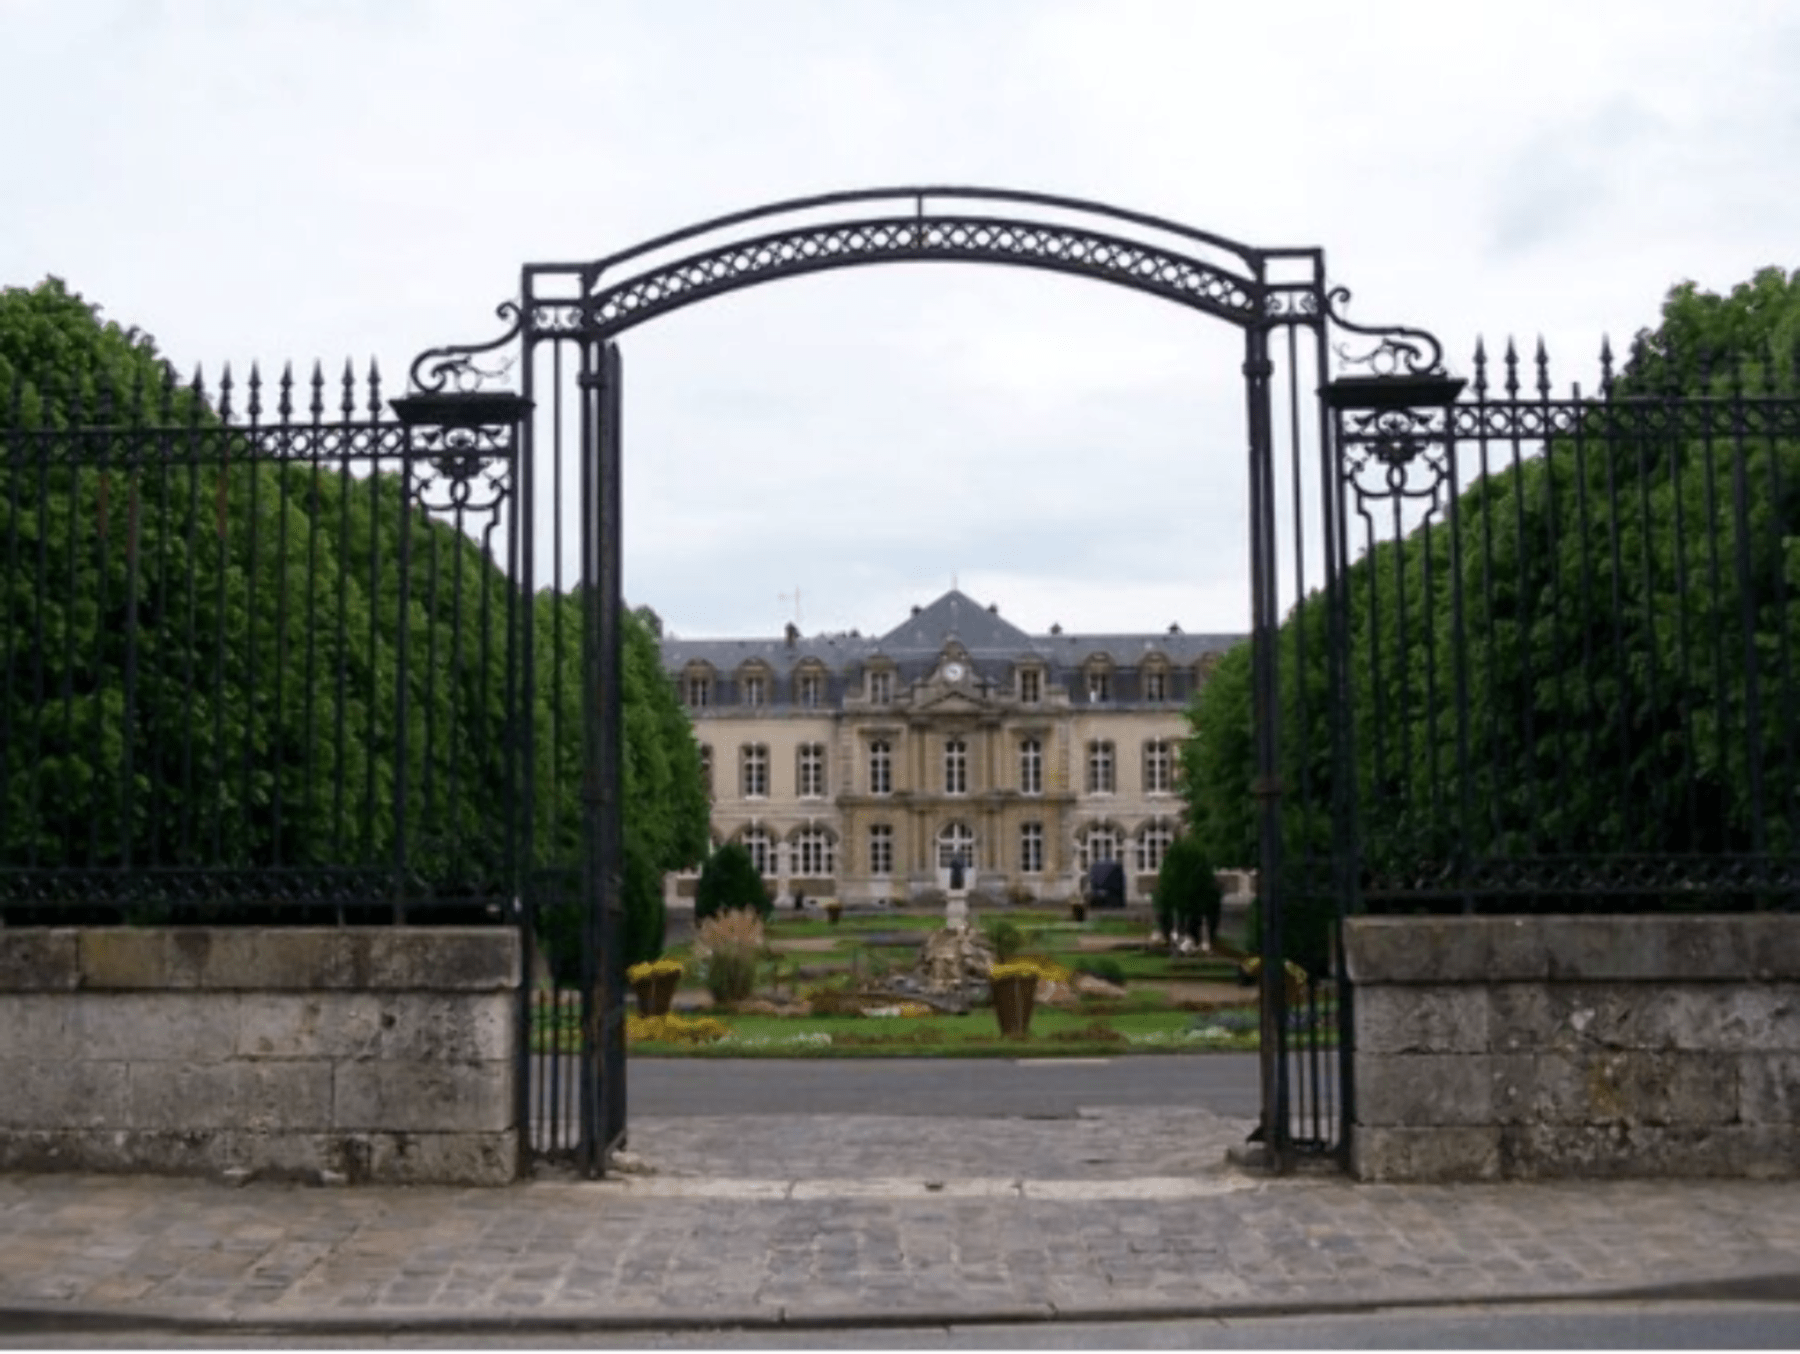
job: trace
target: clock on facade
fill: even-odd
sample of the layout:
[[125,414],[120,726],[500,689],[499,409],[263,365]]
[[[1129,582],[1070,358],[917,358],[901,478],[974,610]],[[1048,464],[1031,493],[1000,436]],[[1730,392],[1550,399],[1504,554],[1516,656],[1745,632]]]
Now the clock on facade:
[[942,671],[946,680],[952,682],[958,682],[964,677],[966,670],[963,664],[957,661],[952,661],[944,665]]

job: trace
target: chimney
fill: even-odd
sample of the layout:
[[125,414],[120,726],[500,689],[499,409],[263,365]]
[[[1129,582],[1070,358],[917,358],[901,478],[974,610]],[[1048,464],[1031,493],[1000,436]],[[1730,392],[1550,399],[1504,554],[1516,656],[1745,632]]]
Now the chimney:
[[786,646],[790,649],[795,648],[800,635],[799,628],[792,622],[787,622],[785,629]]

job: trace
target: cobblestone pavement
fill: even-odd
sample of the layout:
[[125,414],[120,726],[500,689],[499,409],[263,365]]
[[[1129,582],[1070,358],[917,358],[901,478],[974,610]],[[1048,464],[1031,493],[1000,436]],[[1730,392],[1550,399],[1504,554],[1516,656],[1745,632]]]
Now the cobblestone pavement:
[[1563,1297],[1737,1283],[1800,1298],[1800,1182],[1595,1182],[1424,1187],[1359,1185],[1331,1175],[1264,1178],[1225,1164],[1224,1147],[1242,1141],[1247,1125],[1196,1111],[1116,1111],[1057,1120],[817,1117],[638,1121],[633,1143],[647,1171],[597,1183],[543,1180],[504,1189],[338,1188],[99,1176],[0,1176],[0,1330],[32,1320],[171,1322],[253,1329],[641,1328],[825,1323],[956,1322],[1297,1311],[1404,1303]]

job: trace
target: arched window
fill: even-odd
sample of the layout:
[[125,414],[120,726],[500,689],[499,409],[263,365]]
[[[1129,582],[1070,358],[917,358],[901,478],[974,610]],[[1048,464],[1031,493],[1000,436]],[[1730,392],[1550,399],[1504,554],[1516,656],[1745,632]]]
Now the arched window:
[[688,707],[696,709],[707,707],[711,703],[712,685],[712,674],[710,669],[703,664],[694,664],[684,672],[682,684],[682,694],[684,702]]
[[765,798],[768,794],[768,749],[766,744],[747,744],[740,747],[740,762],[742,795],[746,798]]
[[873,795],[889,795],[892,791],[892,744],[886,740],[874,740],[869,745],[869,792]]
[[1098,740],[1087,744],[1087,772],[1086,787],[1088,793],[1114,793],[1116,786],[1115,750],[1112,741]]
[[1020,792],[1025,795],[1041,795],[1043,788],[1043,752],[1041,739],[1027,738],[1020,742]]
[[767,703],[768,693],[768,682],[767,675],[761,668],[753,667],[740,671],[738,681],[740,703],[746,706],[761,707]]
[[1084,874],[1095,864],[1107,861],[1116,861],[1119,857],[1119,835],[1115,827],[1109,824],[1095,824],[1079,834],[1077,839],[1079,867]]
[[772,878],[777,872],[774,845],[770,836],[764,829],[752,827],[743,832],[740,839],[759,875]]
[[1137,841],[1137,868],[1139,873],[1148,874],[1159,872],[1173,838],[1173,830],[1168,821],[1159,819],[1145,825],[1140,832]]
[[813,827],[797,829],[792,838],[794,874],[806,877],[821,877],[833,875],[835,867],[833,838],[826,828]]
[[944,750],[944,790],[946,794],[957,795],[967,794],[967,743],[959,738],[946,739]]
[[1153,739],[1144,743],[1143,778],[1143,789],[1148,794],[1167,794],[1173,790],[1173,746],[1169,740]]
[[936,842],[939,869],[950,869],[954,859],[960,856],[966,868],[971,871],[976,868],[977,862],[975,851],[976,840],[972,831],[965,825],[959,822],[952,822],[944,827],[938,835]]

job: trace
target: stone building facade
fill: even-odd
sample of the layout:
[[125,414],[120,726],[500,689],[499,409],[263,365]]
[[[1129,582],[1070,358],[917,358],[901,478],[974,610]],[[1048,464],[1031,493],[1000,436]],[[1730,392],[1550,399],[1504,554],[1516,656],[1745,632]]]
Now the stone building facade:
[[[1129,897],[1147,898],[1168,845],[1181,828],[1176,778],[1185,706],[1238,635],[1142,634],[1028,634],[954,589],[878,638],[849,634],[734,640],[662,640],[662,660],[691,714],[710,780],[713,842],[741,841],[780,897],[836,897],[850,903],[908,899],[945,885],[955,855],[971,866],[974,887],[1018,897],[1062,899],[1076,892],[1090,862],[1113,859],[1124,863]],[[674,883],[678,893],[692,893],[692,876]]]

